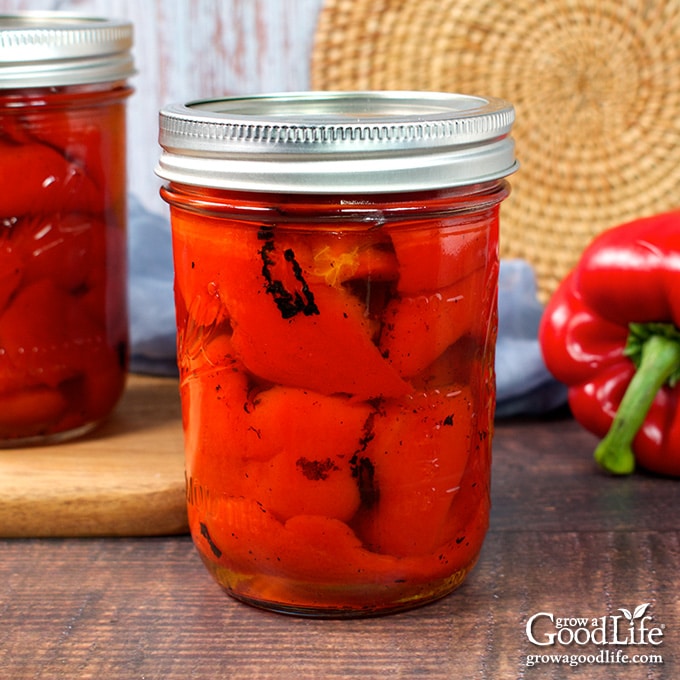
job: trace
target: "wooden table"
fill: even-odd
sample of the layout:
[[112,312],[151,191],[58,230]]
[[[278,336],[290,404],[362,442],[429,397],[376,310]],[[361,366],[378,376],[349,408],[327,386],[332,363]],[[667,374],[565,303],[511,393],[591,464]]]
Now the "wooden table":
[[[518,678],[621,678],[672,679],[680,677],[680,482],[641,474],[615,480],[596,471],[590,455],[595,441],[565,415],[553,419],[500,422],[495,437],[492,524],[480,561],[464,585],[451,596],[411,612],[365,620],[306,620],[260,611],[231,600],[210,579],[186,535],[127,538],[50,538],[2,539],[0,547],[0,675],[11,680],[43,678],[153,680],[240,678],[244,679],[407,678],[514,680]],[[659,646],[572,644],[538,647],[528,640],[525,629],[529,617],[542,611],[563,618],[621,616],[620,607],[630,611],[649,602],[647,627],[661,628]],[[552,662],[526,666],[530,654],[593,655],[609,650],[609,664],[585,663],[578,667]],[[663,663],[615,664],[616,652],[630,654],[662,655]],[[543,616],[534,627],[540,642],[552,626]],[[167,398],[175,399],[176,386],[169,380]]]

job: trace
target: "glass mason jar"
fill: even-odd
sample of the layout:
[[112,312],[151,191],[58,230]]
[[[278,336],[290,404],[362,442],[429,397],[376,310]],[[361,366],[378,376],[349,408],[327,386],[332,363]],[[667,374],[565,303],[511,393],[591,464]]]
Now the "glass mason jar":
[[0,16],[0,177],[3,189],[0,195],[0,446],[56,442],[86,432],[110,413],[122,394],[127,371],[128,343],[126,283],[126,146],[125,101],[132,90],[125,81],[132,73],[132,26],[128,23],[53,12],[30,12]]
[[215,579],[235,598],[274,611],[312,616],[364,616],[410,608],[443,596],[461,584],[478,557],[488,525],[491,436],[495,401],[494,350],[497,327],[498,219],[500,202],[509,194],[504,177],[515,170],[514,145],[509,135],[514,116],[512,106],[499,100],[440,93],[366,92],[265,95],[169,106],[161,112],[159,175],[167,181],[160,193],[170,205],[175,263],[178,357],[185,435],[188,515],[195,546]]

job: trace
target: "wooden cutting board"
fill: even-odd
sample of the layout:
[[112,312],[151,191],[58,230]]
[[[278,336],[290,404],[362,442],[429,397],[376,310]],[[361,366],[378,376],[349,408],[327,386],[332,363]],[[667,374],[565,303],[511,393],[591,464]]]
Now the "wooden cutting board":
[[0,537],[117,536],[147,536],[183,533],[187,531],[185,501],[184,461],[180,402],[176,379],[131,375],[122,399],[114,413],[100,427],[82,438],[56,445],[24,448],[0,449]]

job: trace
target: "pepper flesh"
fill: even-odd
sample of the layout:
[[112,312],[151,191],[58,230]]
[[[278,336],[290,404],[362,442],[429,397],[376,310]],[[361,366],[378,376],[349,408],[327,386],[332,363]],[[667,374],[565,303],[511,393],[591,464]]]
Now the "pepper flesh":
[[[673,211],[620,225],[600,234],[586,249],[575,268],[562,282],[546,307],[539,331],[539,339],[547,367],[556,378],[567,385],[569,404],[575,417],[586,429],[605,439],[596,452],[596,459],[606,470],[618,474],[633,472],[635,462],[641,467],[662,474],[680,477],[680,392],[676,382],[680,359],[680,295],[680,211]],[[636,354],[642,356],[638,375],[630,347],[637,344]],[[646,340],[632,342],[641,333]]]
[[127,317],[125,157],[123,150],[125,125],[124,99],[129,93],[128,87],[107,85],[63,87],[42,91],[5,91],[0,97],[0,232],[0,440],[11,446],[28,440],[57,438],[97,422],[110,413],[123,392],[127,367]]
[[277,206],[276,219],[258,224],[238,217],[238,195],[226,193],[224,209],[211,191],[171,187],[162,191],[172,206],[180,376],[185,433],[189,525],[200,555],[217,580],[233,595],[265,606],[308,613],[316,608],[344,615],[398,609],[442,595],[460,583],[475,562],[487,528],[491,427],[494,392],[491,359],[496,320],[497,210],[486,211],[481,218],[455,217],[424,230],[417,224],[376,229],[343,216],[340,204],[330,225],[281,219],[282,206]]

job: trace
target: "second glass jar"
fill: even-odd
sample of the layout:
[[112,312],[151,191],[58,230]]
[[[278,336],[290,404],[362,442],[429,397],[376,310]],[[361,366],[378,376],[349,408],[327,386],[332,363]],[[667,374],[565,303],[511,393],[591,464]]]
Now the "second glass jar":
[[29,12],[0,18],[0,173],[3,188],[0,198],[0,445],[9,447],[60,441],[86,432],[111,413],[122,394],[127,374],[128,343],[126,235],[126,101],[132,90],[126,80],[133,72],[131,57],[132,27],[129,23],[50,12]]

